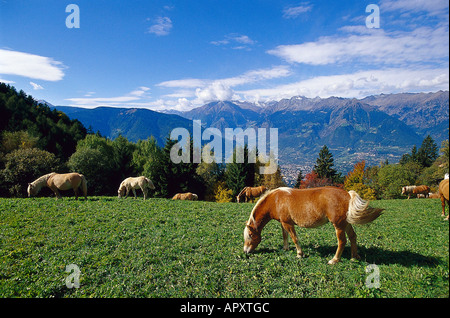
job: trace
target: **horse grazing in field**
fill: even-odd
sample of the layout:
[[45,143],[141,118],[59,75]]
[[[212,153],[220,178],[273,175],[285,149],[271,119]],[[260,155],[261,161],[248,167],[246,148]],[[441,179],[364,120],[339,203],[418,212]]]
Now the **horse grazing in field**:
[[412,191],[417,187],[415,186],[404,186],[403,188],[402,186],[402,190],[401,194],[404,195],[408,195],[408,198],[409,200],[412,193]]
[[120,198],[124,196],[126,190],[126,193],[125,198],[128,197],[130,190],[132,190],[134,195],[134,198],[137,198],[136,192],[135,190],[139,188],[142,190],[144,196],[144,200],[146,200],[148,192],[148,188],[153,189],[151,190],[155,189],[155,188],[151,180],[146,177],[142,176],[138,177],[131,177],[127,178],[121,182],[121,183],[118,190],[118,197]]
[[189,200],[193,201],[198,200],[198,195],[190,192],[186,192],[188,193],[179,193],[175,194],[172,198],[172,200]]
[[244,198],[247,203],[250,198],[250,200],[252,199],[260,196],[268,189],[264,186],[261,186],[257,187],[244,187],[241,191],[236,198],[238,203],[243,202]]
[[[449,179],[445,179],[440,182],[438,191],[442,206],[442,216],[445,216],[445,203],[446,201],[448,206],[449,204]],[[445,220],[449,220],[449,214],[446,218]]]
[[425,185],[419,185],[421,186],[417,186],[414,190],[413,188],[412,194],[416,195],[418,199],[422,194],[426,199],[429,195],[430,189],[431,188]]
[[428,186],[424,185],[419,185],[421,186],[408,186],[402,187],[402,195],[408,195],[408,199],[410,199],[411,195],[415,195],[418,198],[420,198],[421,193],[422,195],[423,193],[424,197],[428,197],[430,189]]
[[27,192],[29,197],[34,196],[40,191],[43,186],[49,187],[55,194],[57,199],[62,198],[58,190],[66,190],[73,189],[74,191],[76,200],[78,200],[78,188],[81,187],[85,199],[87,199],[87,182],[85,178],[82,174],[76,173],[72,173],[60,174],[52,172],[43,176],[28,184]]
[[288,232],[296,247],[297,251],[297,257],[302,257],[303,253],[299,244],[294,225],[307,228],[319,227],[329,221],[334,225],[338,242],[338,247],[335,255],[327,264],[333,264],[338,263],[346,243],[346,233],[351,243],[351,257],[357,259],[361,258],[357,255],[356,235],[351,224],[365,224],[371,222],[380,216],[383,209],[368,208],[369,202],[364,200],[354,191],[347,192],[341,188],[330,187],[303,189],[295,189],[283,187],[268,192],[258,201],[254,207],[244,230],[244,253],[251,253],[261,241],[261,232],[265,225],[273,218],[281,223],[285,250],[288,250]]

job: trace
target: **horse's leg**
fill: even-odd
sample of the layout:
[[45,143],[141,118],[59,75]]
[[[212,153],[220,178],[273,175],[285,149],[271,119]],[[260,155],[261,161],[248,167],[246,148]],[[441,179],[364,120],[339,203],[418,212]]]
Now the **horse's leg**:
[[284,226],[281,226],[282,230],[283,240],[283,249],[287,251],[288,250],[289,250],[288,233],[283,227]]
[[127,198],[129,194],[130,189],[128,188],[126,188],[126,193],[125,198]]
[[141,187],[142,193],[143,191],[144,199],[145,201],[147,197],[147,188],[145,187]]
[[360,257],[357,252],[357,245],[356,240],[357,236],[352,227],[351,224],[348,224],[345,231],[347,231],[346,232],[351,244],[351,255],[352,259],[356,259],[359,260],[360,258]]
[[298,240],[295,229],[294,225],[293,225],[286,223],[282,223],[282,228],[283,226],[284,230],[288,232],[296,247],[297,251],[297,257],[299,258],[303,257],[303,253],[299,244],[298,245]]
[[[445,216],[445,199],[443,195],[440,196],[440,197],[442,208],[442,215],[440,216]],[[450,216],[450,213],[449,214]]]
[[[449,201],[444,198],[443,205],[443,214],[445,217],[445,202],[447,202],[448,207],[449,205],[449,210],[450,208]],[[443,220],[449,221],[450,211],[449,212],[449,213],[445,219]]]
[[135,200],[137,197],[136,192],[134,188],[132,188],[132,189],[134,196]]
[[57,199],[61,199],[61,196],[58,190],[55,186],[52,186],[50,187],[55,194]]
[[78,188],[73,188],[75,195],[75,199],[78,200]]
[[338,247],[335,256],[327,263],[330,264],[335,264],[340,261],[340,259],[346,243],[345,231],[345,227],[343,230],[342,228],[337,226],[338,225],[334,225],[335,227],[336,234],[338,241]]

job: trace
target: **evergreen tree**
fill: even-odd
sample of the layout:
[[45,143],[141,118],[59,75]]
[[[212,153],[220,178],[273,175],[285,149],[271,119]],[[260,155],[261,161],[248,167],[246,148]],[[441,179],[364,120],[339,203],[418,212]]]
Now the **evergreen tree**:
[[124,179],[131,176],[134,176],[134,170],[132,165],[132,161],[133,153],[136,147],[134,143],[129,142],[126,138],[121,135],[119,135],[112,143],[114,154],[114,162],[117,170],[116,179],[119,183]]
[[333,167],[334,165],[334,160],[333,156],[326,145],[324,145],[320,152],[313,170],[314,171],[316,172],[319,178],[327,178],[333,180],[333,181],[338,177],[337,172]]
[[227,187],[232,190],[233,199],[235,198],[244,187],[249,186],[254,186],[255,178],[255,163],[248,163],[248,149],[246,145],[244,148],[244,163],[236,163],[236,149],[234,150],[233,155],[233,162],[226,165],[226,171],[225,171]]
[[438,157],[438,148],[432,137],[429,135],[423,140],[422,144],[417,153],[418,162],[424,167],[430,167],[433,163]]
[[303,179],[303,175],[301,170],[300,169],[297,177],[296,183],[294,187],[295,188],[300,188],[301,184],[301,182]]
[[[221,182],[224,176],[224,169],[223,165],[219,164],[214,161],[210,163],[206,162],[207,161],[203,161],[197,166],[196,173],[204,185],[205,187],[205,200],[213,201],[215,198],[215,193],[219,185],[218,183]],[[208,149],[207,146],[203,148],[203,151],[209,151],[209,147]],[[212,152],[210,151],[211,156]]]
[[405,164],[411,161],[417,162],[419,161],[418,156],[417,149],[416,145],[414,145],[411,151],[411,154],[404,154],[401,158],[399,162],[401,164]]
[[277,169],[275,173],[271,174],[263,174],[263,184],[266,188],[271,189],[275,189],[279,187],[285,187],[286,183],[284,182],[280,167],[281,166],[277,166]]
[[156,172],[154,177],[160,187],[159,191],[159,195],[165,197],[171,197],[175,194],[181,192],[191,192],[196,193],[201,200],[204,192],[204,186],[201,181],[200,177],[196,173],[196,171],[198,164],[193,162],[192,156],[193,142],[191,138],[190,143],[190,159],[188,163],[181,162],[177,163],[172,162],[170,156],[171,148],[178,142],[175,140],[171,140],[168,136],[165,145],[161,152],[161,156],[156,160],[156,164],[155,166]]

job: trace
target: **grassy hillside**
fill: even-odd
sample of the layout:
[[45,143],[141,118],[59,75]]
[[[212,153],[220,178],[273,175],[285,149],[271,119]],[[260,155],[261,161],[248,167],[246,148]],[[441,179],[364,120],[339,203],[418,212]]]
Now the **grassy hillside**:
[[[341,262],[333,266],[326,264],[336,251],[336,239],[333,227],[329,223],[318,229],[297,229],[300,242],[307,257],[301,260],[297,259],[292,241],[288,252],[282,250],[282,237],[279,223],[273,220],[264,228],[262,241],[254,254],[247,256],[243,253],[243,228],[254,204],[170,201],[166,199],[118,199],[114,197],[91,197],[86,201],[67,198],[58,201],[53,198],[19,199],[0,199],[0,297],[324,297],[449,297],[449,225],[440,216],[440,200],[402,200],[376,201],[371,205],[386,208],[385,213],[371,225],[355,227],[358,238],[359,252],[362,258],[359,262],[350,261],[350,248],[348,243]],[[381,288],[368,288],[364,285],[367,278],[366,266],[373,263],[379,266]],[[64,271],[68,264],[76,264],[80,270],[80,288],[67,289],[65,281],[69,274]]]

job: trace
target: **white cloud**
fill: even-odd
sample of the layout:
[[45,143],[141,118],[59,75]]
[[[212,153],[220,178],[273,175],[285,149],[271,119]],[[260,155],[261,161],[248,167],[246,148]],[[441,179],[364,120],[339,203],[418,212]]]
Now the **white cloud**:
[[212,83],[212,84],[205,88],[197,88],[195,93],[199,101],[203,103],[214,101],[221,101],[230,100],[238,98],[234,93],[234,92],[229,86],[224,83],[220,81],[216,81]]
[[448,15],[449,2],[446,0],[383,0],[380,2],[381,10],[386,11],[391,11],[414,12],[420,12],[422,11],[427,12],[431,15],[439,15],[447,12]]
[[298,6],[294,7],[290,7],[283,10],[283,18],[295,18],[300,15],[307,12],[311,11],[313,6],[308,3],[302,3]]
[[241,75],[235,77],[225,78],[220,81],[231,87],[252,83],[265,80],[290,76],[291,72],[287,66],[281,65],[283,66],[278,66],[267,69],[261,69],[248,71]]
[[175,80],[165,81],[158,84],[156,85],[158,86],[172,88],[176,87],[183,88],[196,88],[205,85],[205,80],[197,79],[181,79],[179,80]]
[[332,96],[355,98],[361,98],[370,95],[385,93],[414,92],[425,92],[449,89],[449,71],[447,68],[437,69],[419,69],[413,70],[398,68],[393,68],[382,70],[371,70],[361,71],[349,74],[323,76],[319,76],[289,84],[281,85],[267,89],[258,89],[236,92],[243,95],[245,99],[255,101],[279,100],[283,98],[288,98],[299,95],[311,98],[318,96],[324,98]]
[[219,81],[230,87],[256,82],[269,79],[284,77],[289,76],[291,73],[288,66],[283,65],[265,69],[260,69],[248,71],[238,76],[220,79],[193,79],[195,78],[165,81],[158,84],[156,86],[171,88],[200,88],[208,86],[215,82]]
[[239,86],[277,78],[287,77],[292,74],[288,66],[283,65],[265,69],[264,69],[250,70],[240,75],[233,77],[218,79],[184,79],[167,81],[157,84],[158,87],[173,88],[178,89],[174,92],[164,96],[168,98],[182,98],[197,97],[193,100],[191,105],[200,105],[203,103],[220,100],[240,99],[239,95],[235,93],[234,88]]
[[149,97],[148,90],[151,90],[148,88],[143,86],[134,90],[129,93],[122,96],[110,97],[91,97],[71,98],[65,99],[73,103],[69,106],[78,106],[91,108],[100,106],[123,107],[133,107]]
[[63,79],[64,75],[63,69],[65,68],[62,63],[51,58],[17,51],[0,49],[0,74],[16,75],[34,79],[50,81],[58,81]]
[[0,82],[7,84],[13,84],[16,82],[8,80],[7,80],[0,78]]
[[232,33],[227,35],[226,35],[224,39],[216,41],[211,41],[210,43],[217,46],[225,46],[229,47],[233,49],[241,49],[250,50],[250,46],[251,46],[257,43],[257,41],[251,39],[249,36],[240,34]]
[[29,83],[33,88],[33,90],[40,90],[45,89],[40,85],[30,81]]
[[159,17],[155,19],[155,24],[151,26],[148,30],[148,33],[152,33],[158,36],[164,36],[169,34],[173,26],[171,19],[168,17]]
[[129,93],[130,96],[142,97],[146,95],[146,92],[150,90],[150,88],[143,86],[142,86],[137,89]]
[[410,32],[394,32],[388,33],[380,29],[372,29],[371,34],[352,34],[345,36],[335,36],[323,37],[314,42],[310,42],[294,45],[281,45],[272,50],[269,50],[267,53],[277,56],[291,63],[298,63],[314,65],[325,65],[334,63],[357,62],[357,61],[371,64],[394,65],[403,65],[406,63],[418,63],[435,62],[444,59],[448,59],[448,49],[449,45],[448,36],[448,25],[443,25],[436,28],[426,27],[422,27]]

